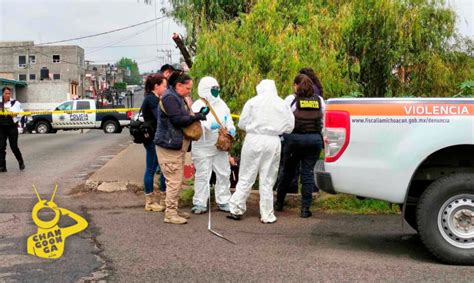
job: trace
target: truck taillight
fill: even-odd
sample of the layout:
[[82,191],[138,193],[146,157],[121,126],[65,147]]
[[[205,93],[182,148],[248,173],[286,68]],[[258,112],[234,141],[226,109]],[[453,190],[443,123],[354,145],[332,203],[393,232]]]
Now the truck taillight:
[[348,145],[350,137],[350,114],[345,111],[334,111],[328,110],[325,114],[325,118],[324,122],[325,126],[324,132],[325,154],[325,162],[335,162],[343,153]]
[[130,119],[132,118],[133,112],[131,111],[127,111],[127,119],[131,120]]

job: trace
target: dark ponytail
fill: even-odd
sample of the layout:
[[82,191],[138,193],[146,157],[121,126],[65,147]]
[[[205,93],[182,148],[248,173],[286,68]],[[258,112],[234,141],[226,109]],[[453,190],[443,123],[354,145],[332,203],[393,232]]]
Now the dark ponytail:
[[303,74],[299,74],[295,77],[294,82],[295,86],[296,84],[296,96],[301,97],[310,97],[314,95],[314,90],[312,80],[307,76]]
[[319,92],[319,97],[320,95],[323,99],[324,98],[323,93],[323,87],[319,79],[312,68],[303,68],[298,72],[301,74],[303,74],[309,77]]

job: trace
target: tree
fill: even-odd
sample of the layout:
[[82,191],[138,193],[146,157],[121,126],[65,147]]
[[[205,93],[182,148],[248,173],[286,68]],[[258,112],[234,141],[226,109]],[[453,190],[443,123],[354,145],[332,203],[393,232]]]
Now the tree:
[[[238,7],[248,7],[235,14],[226,14],[221,1],[172,1],[175,5],[182,4],[181,11],[173,14],[187,26],[188,36],[194,32],[193,23],[199,27],[199,34],[197,38],[195,60],[191,73],[197,79],[207,75],[213,75],[220,81],[223,95],[232,110],[239,111],[247,99],[255,94],[255,85],[263,78],[271,78],[276,81],[280,95],[284,96],[292,92],[292,80],[301,67],[313,67],[323,83],[326,97],[338,97],[360,92],[369,97],[392,96],[451,96],[459,92],[459,85],[474,76],[473,42],[462,39],[454,32],[455,14],[442,0],[298,0],[290,1],[274,0],[236,1]],[[219,12],[211,12],[211,6],[206,4],[213,3],[212,9]]]
[[194,52],[197,39],[197,36],[201,31],[214,26],[214,24],[236,19],[241,13],[249,11],[252,1],[240,0],[170,0],[171,8],[170,10],[163,9],[163,12],[174,17],[178,22],[184,25],[189,36],[188,44]]
[[130,70],[130,76],[126,75],[124,75],[124,82],[128,84],[134,85],[141,84],[142,80],[139,71],[138,64],[133,60],[128,58],[122,57],[115,65],[125,70]]
[[[349,65],[349,71],[361,86],[365,95],[371,97],[383,97],[387,92],[393,95],[400,90],[403,94],[404,89],[414,95],[441,95],[452,91],[452,84],[448,82],[452,78],[451,73],[450,59],[446,51],[450,41],[454,37],[455,13],[445,6],[443,1],[407,0],[403,1],[385,0],[352,0],[353,10],[343,37],[346,44],[346,52],[352,59]],[[353,72],[352,67],[353,62],[358,65],[357,71]],[[393,72],[400,72],[403,77],[393,75]],[[401,81],[411,86],[401,85]]]

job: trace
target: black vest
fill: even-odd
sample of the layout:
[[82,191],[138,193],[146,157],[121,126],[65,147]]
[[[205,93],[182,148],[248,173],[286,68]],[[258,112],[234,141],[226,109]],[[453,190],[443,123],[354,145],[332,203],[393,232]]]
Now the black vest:
[[[14,124],[13,118],[12,116],[0,115],[0,126],[16,126],[15,122]],[[5,106],[0,96],[0,110],[1,112],[5,112],[6,111]],[[15,101],[14,100],[10,103],[12,103],[12,107]]]
[[323,115],[321,108],[320,96],[304,97],[300,97],[296,96],[294,103],[295,103],[296,109],[293,113],[295,117],[295,125],[293,133],[298,133],[302,134],[307,133],[320,133],[322,129],[321,123]]

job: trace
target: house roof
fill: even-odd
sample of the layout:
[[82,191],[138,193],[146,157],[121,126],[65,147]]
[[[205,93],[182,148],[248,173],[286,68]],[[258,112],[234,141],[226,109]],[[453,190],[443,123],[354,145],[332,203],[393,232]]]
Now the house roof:
[[20,87],[24,87],[28,84],[27,83],[23,81],[13,80],[2,78],[0,78],[0,85],[12,85]]

